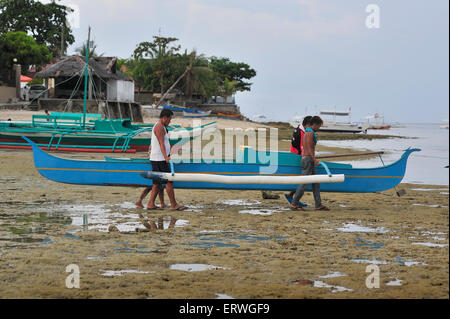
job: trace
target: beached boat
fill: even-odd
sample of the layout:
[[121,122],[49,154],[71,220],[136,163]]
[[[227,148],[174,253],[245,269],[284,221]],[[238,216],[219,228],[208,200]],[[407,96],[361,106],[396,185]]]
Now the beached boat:
[[212,110],[204,112],[200,111],[193,113],[187,112],[183,112],[183,116],[186,118],[200,118],[209,117],[211,113],[211,111]]
[[[297,189],[295,184],[267,184],[256,183],[252,178],[261,176],[268,177],[297,177],[301,174],[300,159],[298,155],[286,152],[276,152],[268,153],[246,148],[239,152],[235,160],[205,160],[199,161],[191,159],[184,160],[174,165],[174,174],[196,174],[209,175],[209,178],[237,177],[250,177],[247,182],[236,183],[199,181],[174,181],[174,187],[189,189],[219,189],[291,191]],[[64,159],[49,154],[43,151],[32,142],[28,140],[33,149],[35,167],[41,175],[56,182],[82,185],[147,187],[152,185],[153,181],[147,178],[152,170],[151,165],[147,159],[115,159],[107,157],[101,161],[95,161]],[[397,186],[402,180],[405,174],[408,155],[420,149],[407,149],[399,160],[389,165],[373,168],[354,168],[348,164],[324,162],[324,167],[317,167],[317,174],[324,176],[346,176],[344,181],[321,184],[321,191],[330,192],[355,192],[362,193],[384,191]],[[272,164],[267,163],[267,158],[271,158]]]
[[219,113],[221,112],[217,113],[216,117],[226,119],[234,119],[239,120],[243,118],[242,114],[223,113]]
[[[149,148],[153,126],[148,124],[133,124],[130,119],[96,119],[89,121],[83,128],[82,121],[83,114],[52,113],[51,115],[34,115],[31,123],[6,122],[0,123],[0,148],[27,149],[32,147],[22,139],[22,135],[37,143],[42,149],[57,151],[108,152],[146,152]],[[216,128],[216,121],[196,127],[184,128],[177,126],[168,127],[170,144],[173,145],[187,142],[200,135],[203,130]]]

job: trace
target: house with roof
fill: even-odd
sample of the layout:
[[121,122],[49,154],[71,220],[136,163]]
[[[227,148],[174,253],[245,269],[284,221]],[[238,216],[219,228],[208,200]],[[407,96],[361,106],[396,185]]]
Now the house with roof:
[[[140,105],[134,102],[134,93],[135,89],[133,79],[118,70],[116,57],[90,57],[88,63],[87,104],[88,112],[101,113],[110,118],[130,118],[135,121],[142,121],[142,117]],[[85,88],[85,78],[84,74],[86,65],[85,59],[77,55],[60,57],[53,63],[46,66],[40,71],[34,74],[34,78],[42,78],[48,91],[47,98],[38,100],[38,109],[43,109],[63,111],[78,112],[82,112]]]
[[[120,72],[117,68],[117,57],[90,57],[88,64],[89,75],[88,86],[88,94],[87,99],[104,100],[122,102],[134,102],[134,80]],[[78,99],[84,98],[84,79],[85,61],[81,56],[74,55],[61,58],[54,63],[47,66],[41,71],[35,74],[34,78],[43,78],[47,88],[51,89],[49,97],[58,98],[73,98]]]

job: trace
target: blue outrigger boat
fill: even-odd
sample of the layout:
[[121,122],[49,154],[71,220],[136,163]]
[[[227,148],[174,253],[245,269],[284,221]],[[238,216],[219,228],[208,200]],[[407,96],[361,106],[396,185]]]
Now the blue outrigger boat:
[[[35,167],[41,175],[55,182],[83,185],[141,187],[147,187],[153,184],[152,179],[144,178],[152,169],[148,160],[142,159],[115,159],[107,157],[100,161],[63,159],[49,154],[40,149],[35,143],[25,138],[32,145]],[[270,176],[297,177],[301,174],[300,159],[298,155],[286,152],[267,153],[247,148],[239,152],[235,160],[210,161],[190,159],[173,165],[175,173],[206,174],[210,177],[215,175],[219,178],[225,176]],[[368,193],[388,190],[398,185],[402,180],[405,174],[408,155],[420,149],[407,149],[399,160],[389,165],[373,168],[354,168],[350,165],[330,162],[323,162],[321,167],[317,167],[317,174],[322,176],[345,175],[345,180],[341,182],[333,182],[321,184],[321,191],[328,192]],[[174,188],[195,189],[224,189],[289,191],[297,189],[295,184],[251,184],[247,183],[235,184],[212,182],[184,181],[174,181]],[[277,166],[271,166],[260,159],[266,159],[268,154],[277,160]],[[268,172],[268,168],[273,168],[273,172]]]

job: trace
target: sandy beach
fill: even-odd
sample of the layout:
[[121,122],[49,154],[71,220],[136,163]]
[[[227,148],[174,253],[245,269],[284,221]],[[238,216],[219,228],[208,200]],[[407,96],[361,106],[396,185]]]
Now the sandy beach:
[[[281,192],[280,199],[265,200],[257,191],[176,190],[177,199],[190,209],[181,213],[168,210],[148,211],[133,206],[142,189],[82,186],[59,184],[44,178],[35,170],[31,151],[1,150],[0,171],[0,298],[277,298],[449,298],[449,190],[448,186],[401,184],[398,188],[406,190],[406,195],[398,197],[395,190],[372,194],[322,193],[324,203],[332,209],[328,212],[314,211],[312,193],[305,194],[304,201],[309,204],[304,213],[291,211]],[[80,289],[66,288],[66,266],[76,263],[80,270]],[[380,287],[370,289],[366,287],[367,265],[377,265],[380,272]],[[29,120],[34,112],[0,111],[0,119]],[[218,119],[219,127],[262,127],[257,123]],[[280,133],[280,148],[287,150],[290,128]],[[94,154],[55,154],[59,157],[102,158]],[[318,151],[348,152],[352,149],[323,148]],[[149,230],[143,225],[153,223],[159,229]],[[83,215],[88,217],[88,225],[83,226]],[[186,124],[176,118],[174,124]]]

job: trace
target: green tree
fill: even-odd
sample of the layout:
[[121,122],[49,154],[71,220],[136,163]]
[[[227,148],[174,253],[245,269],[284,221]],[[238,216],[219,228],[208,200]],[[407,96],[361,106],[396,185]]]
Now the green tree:
[[131,58],[127,60],[120,61],[120,66],[127,68],[125,73],[133,77],[138,87],[147,89],[151,91],[165,93],[171,86],[184,92],[185,96],[191,98],[194,93],[198,94],[206,98],[216,95],[221,95],[226,98],[238,91],[249,91],[252,83],[245,82],[244,80],[250,79],[256,75],[256,71],[250,68],[249,64],[232,62],[227,58],[208,58],[194,50],[190,52],[186,50],[180,54],[181,47],[175,44],[178,38],[168,38],[155,36],[152,42],[143,42],[138,44]]
[[210,60],[210,66],[217,74],[220,80],[220,85],[223,86],[227,78],[230,81],[236,81],[235,87],[236,91],[250,91],[252,83],[243,81],[248,80],[256,76],[256,71],[247,64],[242,62],[238,62],[238,63],[230,61],[230,59],[222,57],[223,58],[211,57]]
[[153,36],[154,40],[153,42],[143,42],[138,44],[133,54],[133,58],[137,60],[136,68],[139,69],[134,71],[143,77],[146,72],[147,78],[143,79],[142,84],[154,92],[159,91],[163,94],[176,80],[184,71],[184,67],[181,72],[179,61],[180,56],[179,51],[181,47],[172,45],[172,42],[178,41],[177,38]]
[[67,23],[67,14],[73,10],[63,5],[59,4],[55,1],[46,4],[33,0],[0,0],[0,35],[12,31],[23,31],[33,36],[37,43],[47,45],[54,56],[62,55],[61,48],[61,42],[63,42],[65,48],[74,43],[74,37],[70,28]]
[[23,70],[27,70],[32,65],[40,65],[51,62],[52,56],[46,45],[36,43],[35,39],[24,32],[18,31],[20,32],[9,32],[4,35],[0,36],[0,68],[11,69],[14,63],[13,60],[17,58],[17,63],[21,64]]

